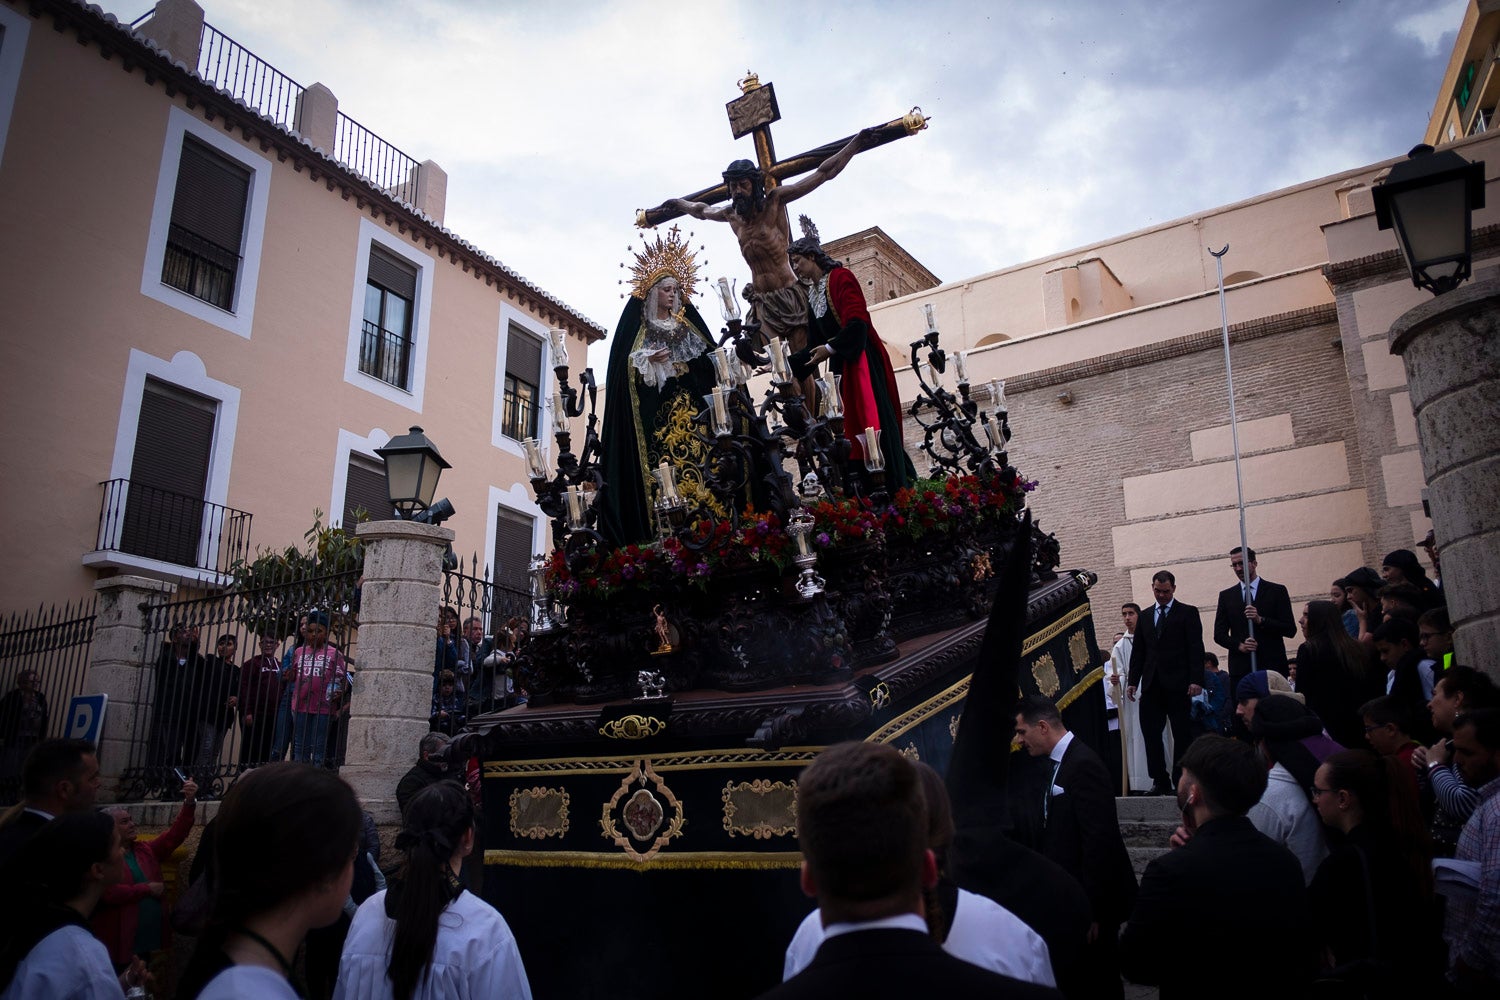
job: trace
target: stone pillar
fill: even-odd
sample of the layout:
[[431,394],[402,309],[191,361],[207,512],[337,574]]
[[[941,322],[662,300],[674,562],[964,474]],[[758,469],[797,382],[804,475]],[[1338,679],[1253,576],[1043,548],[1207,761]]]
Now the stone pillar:
[[441,604],[442,562],[445,548],[455,536],[453,530],[408,521],[362,522],[355,531],[366,547],[356,662],[359,668],[351,708],[347,762],[340,770],[378,824],[396,824],[400,818],[394,792],[399,779],[416,762],[418,741],[429,729],[437,613]]
[[413,206],[439,224],[443,222],[445,210],[447,174],[439,165],[429,159],[418,165],[415,172],[415,194],[412,200]]
[[[117,801],[122,775],[129,764],[132,747],[146,742],[150,723],[147,705],[150,693],[148,661],[148,638],[142,606],[175,589],[174,585],[144,577],[125,575],[100,579],[93,585],[98,595],[94,631],[83,687],[85,694],[104,693],[109,697],[98,751],[103,780],[101,801]],[[66,711],[66,706],[57,706],[53,712]],[[61,716],[54,713],[54,725]]]
[[294,115],[294,127],[301,136],[314,147],[332,156],[335,148],[338,110],[338,101],[334,94],[322,83],[314,83],[303,90],[297,97]]
[[205,18],[203,8],[193,0],[159,0],[150,17],[135,31],[165,50],[175,59],[191,67],[197,67]]
[[1394,322],[1388,334],[1391,352],[1404,358],[1441,566],[1441,577],[1455,629],[1455,661],[1478,668],[1500,681],[1500,529],[1500,367],[1500,278],[1490,277],[1463,286],[1408,311]]

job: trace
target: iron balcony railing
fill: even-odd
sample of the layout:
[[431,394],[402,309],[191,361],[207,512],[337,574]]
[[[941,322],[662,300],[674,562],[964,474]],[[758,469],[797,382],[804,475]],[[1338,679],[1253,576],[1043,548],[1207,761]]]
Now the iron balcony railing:
[[[297,130],[297,109],[305,87],[206,22],[202,31],[197,71],[201,77],[290,130]],[[390,195],[407,202],[414,202],[418,161],[344,113],[337,115],[332,155]]]
[[359,370],[403,390],[409,389],[409,362],[412,344],[409,336],[388,330],[369,320],[364,320],[361,344]]
[[116,479],[101,483],[102,495],[96,551],[115,552],[225,575],[238,560],[249,557],[252,514],[195,497],[149,486],[128,479]]

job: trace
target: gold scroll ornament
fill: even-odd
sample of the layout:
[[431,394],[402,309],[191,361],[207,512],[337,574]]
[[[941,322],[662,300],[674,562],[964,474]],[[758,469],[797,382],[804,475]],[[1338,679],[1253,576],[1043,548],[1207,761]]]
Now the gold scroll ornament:
[[721,794],[723,805],[723,828],[730,836],[747,835],[759,840],[796,833],[796,781],[785,782],[756,779],[748,782],[727,782]]

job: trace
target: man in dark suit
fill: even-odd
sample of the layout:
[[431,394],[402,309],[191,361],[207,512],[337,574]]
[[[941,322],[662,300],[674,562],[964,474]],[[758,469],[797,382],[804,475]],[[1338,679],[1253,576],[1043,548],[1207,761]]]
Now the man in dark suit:
[[[1231,564],[1238,583],[1219,592],[1214,628],[1214,642],[1228,651],[1229,682],[1231,692],[1241,679],[1253,669],[1273,670],[1285,676],[1289,669],[1284,639],[1295,638],[1297,628],[1290,598],[1285,586],[1258,578],[1256,552],[1236,546],[1230,553]],[[1245,601],[1246,557],[1248,555],[1248,585],[1250,589],[1250,602]],[[1251,666],[1251,653],[1256,656],[1256,667]]]
[[[1140,726],[1145,739],[1148,771],[1153,780],[1152,794],[1172,794],[1161,733],[1165,724],[1171,723],[1175,758],[1180,759],[1190,742],[1190,699],[1202,691],[1204,660],[1202,625],[1198,607],[1175,601],[1175,575],[1163,569],[1152,576],[1152,588],[1156,603],[1140,613],[1129,668],[1127,697],[1133,700],[1141,690]],[[1172,764],[1172,781],[1176,775],[1176,760]]]
[[100,786],[100,770],[95,747],[91,742],[73,739],[48,739],[37,744],[28,755],[23,768],[24,798],[20,804],[7,811],[4,824],[0,826],[0,867],[9,861],[24,843],[56,816],[69,812],[93,809]]
[[[1258,832],[1246,815],[1267,787],[1267,771],[1251,746],[1225,737],[1208,735],[1199,738],[1184,755],[1177,796],[1185,820],[1172,840],[1183,845],[1150,863],[1144,874],[1134,909],[1119,939],[1124,975],[1133,982],[1159,985],[1161,1000],[1210,996],[1240,998],[1300,995],[1316,967],[1315,941],[1301,869],[1292,853]],[[1226,963],[1224,949],[1205,942],[1204,929],[1211,926],[1213,940],[1237,943],[1264,941],[1251,960]]]
[[826,938],[805,970],[761,996],[778,1000],[852,996],[906,1000],[920,996],[1020,998],[1060,998],[1056,990],[1020,982],[979,968],[947,954],[932,939],[923,918],[922,890],[937,884],[937,863],[926,843],[926,810],[916,769],[894,748],[882,744],[851,742],[828,747],[802,774],[797,787],[798,840],[804,857],[801,872],[802,889],[818,899]]
[[1066,729],[1055,703],[1043,696],[1030,696],[1022,701],[1016,710],[1015,733],[1031,756],[1050,758],[1050,784],[1043,797],[1042,853],[1076,876],[1089,896],[1092,913],[1085,964],[1092,984],[1088,995],[1096,997],[1122,997],[1123,989],[1119,974],[1118,927],[1131,910],[1137,889],[1133,869],[1120,832],[1114,797],[1114,783],[1098,755]]

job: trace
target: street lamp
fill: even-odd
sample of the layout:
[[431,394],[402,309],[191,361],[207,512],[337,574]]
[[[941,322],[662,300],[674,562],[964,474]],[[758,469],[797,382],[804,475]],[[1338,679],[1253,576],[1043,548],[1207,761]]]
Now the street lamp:
[[1471,163],[1449,149],[1435,153],[1432,147],[1424,144],[1412,148],[1407,160],[1392,167],[1384,182],[1371,189],[1379,229],[1395,228],[1398,242],[1415,286],[1426,289],[1437,295],[1451,290],[1471,275],[1471,211],[1484,206],[1484,162]]
[[436,447],[423,433],[421,427],[412,426],[407,434],[394,438],[376,452],[384,461],[389,499],[401,518],[411,520],[432,507],[441,471],[451,467],[437,451]]

